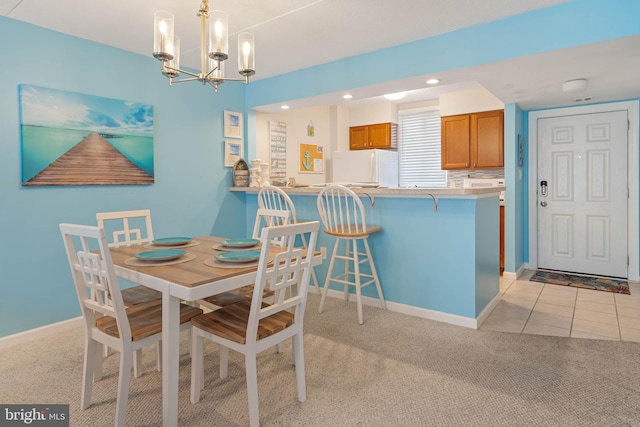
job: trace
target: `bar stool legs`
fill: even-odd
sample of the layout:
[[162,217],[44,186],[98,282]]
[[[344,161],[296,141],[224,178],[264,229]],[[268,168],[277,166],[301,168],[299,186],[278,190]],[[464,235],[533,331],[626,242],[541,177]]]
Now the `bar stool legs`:
[[[322,295],[319,307],[319,313],[323,312],[324,305],[330,282],[342,283],[344,291],[344,299],[348,302],[349,294],[349,286],[355,286],[355,291],[359,325],[363,323],[362,296],[361,289],[373,283],[375,284],[382,308],[386,310],[386,305],[379,280],[368,243],[366,236],[365,238],[336,238],[324,286],[322,290]],[[344,273],[339,275],[333,276],[333,272],[336,259],[344,260],[345,264]],[[362,272],[360,266],[363,262],[368,264],[372,274]],[[340,242],[345,241],[345,251],[344,255],[340,254]],[[358,241],[363,241],[364,252],[360,252],[358,246]]]

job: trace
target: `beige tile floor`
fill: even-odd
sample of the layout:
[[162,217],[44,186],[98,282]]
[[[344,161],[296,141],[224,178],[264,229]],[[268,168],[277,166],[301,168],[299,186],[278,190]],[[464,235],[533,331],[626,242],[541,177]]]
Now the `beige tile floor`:
[[481,330],[581,338],[640,342],[640,283],[629,282],[631,295],[628,295],[528,281],[534,271],[527,271],[517,280],[501,279],[500,290],[502,295],[501,300],[481,326]]

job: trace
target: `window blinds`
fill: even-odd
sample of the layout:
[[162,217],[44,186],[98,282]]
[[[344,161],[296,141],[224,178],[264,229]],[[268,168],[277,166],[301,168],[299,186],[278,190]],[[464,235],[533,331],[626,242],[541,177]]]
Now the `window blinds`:
[[407,112],[399,111],[399,187],[408,187],[439,188],[447,186],[447,172],[441,169],[441,123],[439,110],[416,110]]

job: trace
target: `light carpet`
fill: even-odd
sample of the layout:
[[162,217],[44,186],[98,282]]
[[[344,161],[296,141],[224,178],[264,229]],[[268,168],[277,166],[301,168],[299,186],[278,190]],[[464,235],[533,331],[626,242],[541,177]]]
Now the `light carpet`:
[[[283,355],[270,348],[258,357],[261,426],[636,426],[640,425],[640,343],[604,341],[480,331],[413,317],[364,306],[365,324],[358,325],[355,304],[329,298],[323,315],[316,313],[320,297],[310,294],[305,321],[305,346],[307,402],[301,403],[296,400],[295,378],[290,344],[285,346]],[[105,364],[105,379],[95,384],[91,407],[85,411],[79,409],[83,340],[83,329],[77,329],[0,351],[0,401],[4,403],[70,403],[71,426],[110,426],[114,424],[118,363],[118,354],[110,355]],[[183,333],[179,386],[179,416],[181,426],[248,426],[247,402],[243,358],[231,351],[228,379],[217,379],[218,362],[215,344],[205,344],[206,380],[200,403],[194,405],[189,402],[190,362]],[[144,350],[144,376],[131,382],[126,426],[161,426],[162,418],[161,374],[154,370],[154,348]]]

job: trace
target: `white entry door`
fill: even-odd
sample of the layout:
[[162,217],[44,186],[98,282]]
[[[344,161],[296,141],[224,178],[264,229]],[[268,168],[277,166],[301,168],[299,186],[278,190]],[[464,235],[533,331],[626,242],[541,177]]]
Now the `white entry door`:
[[627,210],[628,196],[627,173],[627,137],[628,123],[627,111],[587,114],[538,119],[538,204],[537,208],[538,226],[538,268],[626,278],[628,273],[627,232]]

